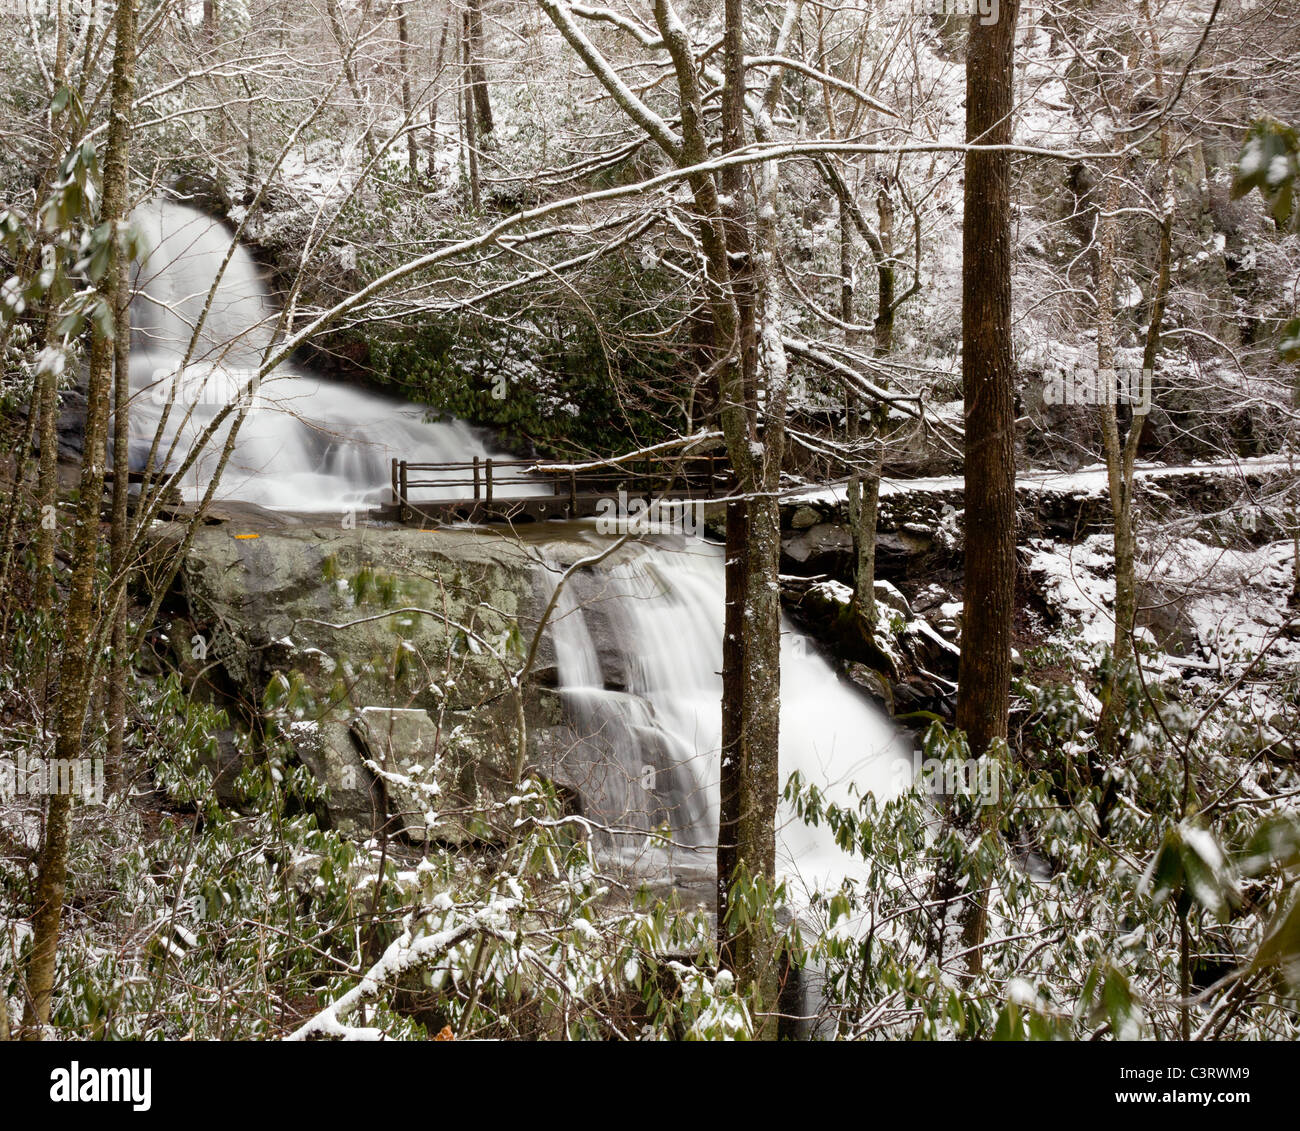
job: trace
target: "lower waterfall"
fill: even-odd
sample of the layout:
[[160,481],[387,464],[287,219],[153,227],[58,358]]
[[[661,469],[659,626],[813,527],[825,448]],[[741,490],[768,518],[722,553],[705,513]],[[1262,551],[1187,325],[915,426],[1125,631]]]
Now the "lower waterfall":
[[[627,559],[572,576],[559,595],[551,626],[560,687],[577,738],[562,756],[563,772],[583,797],[586,815],[607,829],[602,838],[625,856],[654,850],[653,830],[669,826],[674,855],[711,867],[717,840],[720,765],[724,572],[722,547],[700,539],[650,538],[629,546]],[[796,769],[831,801],[850,805],[869,790],[880,799],[895,795],[910,782],[910,746],[904,736],[859,692],[842,681],[808,638],[785,624],[782,639],[780,768],[782,783]],[[782,801],[778,821],[778,870],[801,887],[832,883],[853,866],[825,828],[808,828]],[[557,564],[547,572],[552,588],[561,572]]]

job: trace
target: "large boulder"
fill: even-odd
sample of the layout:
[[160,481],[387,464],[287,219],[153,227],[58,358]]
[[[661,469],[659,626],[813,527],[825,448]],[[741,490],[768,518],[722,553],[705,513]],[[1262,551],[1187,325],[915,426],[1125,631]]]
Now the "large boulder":
[[[538,582],[538,549],[523,538],[490,538],[469,530],[430,530],[314,522],[312,527],[250,508],[236,508],[198,531],[180,578],[185,634],[199,637],[232,707],[251,715],[273,693],[288,710],[290,740],[299,759],[328,790],[328,817],[339,828],[365,837],[385,828],[415,841],[491,835],[480,815],[511,794],[519,754],[517,720],[521,696],[531,730],[560,722],[555,697],[543,693],[555,661],[541,648],[534,678],[515,683],[546,601]],[[545,554],[572,560],[590,550],[549,535]],[[175,544],[182,532],[167,526],[155,533],[160,542]]]
[[289,737],[297,757],[326,788],[328,812],[331,825],[343,833],[365,838],[379,832],[385,821],[385,802],[383,788],[365,763],[365,757],[349,726],[336,720],[326,719],[295,722],[290,728]]
[[493,825],[488,805],[509,795],[513,782],[512,747],[504,742],[474,739],[462,722],[447,726],[422,709],[368,706],[362,709],[351,727],[383,782],[392,827],[416,843],[432,840],[458,844],[478,837],[491,838]]

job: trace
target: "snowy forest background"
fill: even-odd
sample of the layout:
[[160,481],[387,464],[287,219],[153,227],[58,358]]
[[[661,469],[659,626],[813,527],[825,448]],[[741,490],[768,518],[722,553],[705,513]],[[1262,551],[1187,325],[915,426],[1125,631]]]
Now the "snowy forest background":
[[[1086,0],[975,5],[634,0],[604,8],[553,0],[3,0],[0,41],[0,431],[0,1038],[992,1039],[1293,1039],[1300,1034],[1300,477],[1300,14],[1283,0]],[[548,634],[565,598],[536,599],[516,552],[578,593],[611,552],[541,551],[532,535],[431,533],[434,569],[394,523],[367,524],[364,509],[293,521],[229,494],[197,462],[230,454],[251,402],[236,381],[173,449],[129,430],[162,402],[131,373],[133,264],[149,255],[140,215],[161,195],[220,221],[231,246],[249,250],[270,296],[265,349],[239,379],[269,385],[289,365],[470,423],[513,457],[586,466],[635,453],[715,453],[745,504],[708,511],[704,536],[726,546],[727,634],[721,642],[721,841],[702,880],[613,857],[539,742],[561,728]],[[798,631],[835,681],[910,738],[910,785],[831,792],[778,768],[781,638]],[[319,736],[378,697],[438,723],[429,767],[331,763]],[[306,634],[222,589],[231,538],[259,539]],[[802,885],[781,861],[778,826],[798,820],[852,864]],[[971,450],[1014,458],[1013,490],[972,493]],[[344,818],[356,771],[382,815],[366,828]],[[55,762],[103,774],[98,791],[51,788]],[[492,764],[496,785],[464,790],[440,765]]]

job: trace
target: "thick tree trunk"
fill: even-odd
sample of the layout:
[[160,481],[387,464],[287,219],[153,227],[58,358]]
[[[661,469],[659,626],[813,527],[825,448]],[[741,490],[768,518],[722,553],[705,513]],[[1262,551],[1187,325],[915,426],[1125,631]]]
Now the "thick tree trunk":
[[[965,560],[963,616],[956,725],[966,733],[972,756],[979,757],[1007,735],[1016,560],[1015,527],[1014,377],[1011,341],[1011,157],[1006,151],[971,151],[966,155],[963,244],[963,362],[965,510]],[[1019,0],[1008,0],[994,25],[971,19],[967,55],[967,141],[979,145],[1010,144],[1012,133],[1014,49]],[[988,906],[982,893],[966,893],[961,911],[962,939],[969,952],[967,967],[973,974],[982,967],[979,948],[985,933]]]
[[[728,598],[722,709],[724,736],[722,791],[723,829],[736,828],[734,848],[728,835],[720,837],[718,885],[721,951],[731,962],[741,988],[755,990],[761,1011],[775,1009],[778,966],[770,933],[756,925],[734,937],[727,937],[725,918],[733,882],[741,876],[771,884],[775,874],[774,821],[778,793],[780,604],[779,599],[779,509],[776,496],[784,441],[785,358],[776,318],[776,292],[772,277],[772,236],[752,237],[745,207],[745,178],[728,171],[722,184],[742,190],[721,194],[713,177],[703,173],[689,178],[704,269],[703,285],[711,324],[710,372],[715,384],[718,415],[743,512],[733,509],[728,522]],[[560,5],[542,0],[542,7],[614,100],[682,168],[704,163],[710,155],[695,47],[669,0],[654,0],[654,16],[677,81],[680,138],[625,85]],[[723,149],[743,145],[744,77],[741,0],[727,0],[724,38]],[[760,290],[766,327],[761,353],[768,386],[760,428],[755,308]],[[775,223],[775,170],[766,172],[762,213]],[[763,249],[765,286],[754,288],[747,282],[757,248]],[[775,1017],[760,1029],[775,1034]]]
[[[728,506],[726,549],[726,609],[722,680],[722,762],[720,778],[720,822],[717,860],[718,934],[721,961],[735,972],[745,949],[726,920],[731,910],[730,896],[743,853],[741,844],[743,803],[746,793],[745,736],[748,730],[745,689],[749,667],[747,652],[750,634],[747,622],[751,511],[748,499]],[[733,342],[716,343],[731,351],[740,369],[739,388],[747,390],[754,386],[756,363],[747,187],[748,171],[738,166],[725,169],[721,179],[726,203],[722,210],[726,246],[732,255],[726,267],[736,325]],[[743,40],[739,24],[730,18],[733,0],[729,0],[723,44],[723,67],[728,79],[723,89],[721,116],[723,149],[729,151],[744,145],[744,93],[729,78],[743,66]],[[715,313],[715,340],[719,321]]]
[[[963,246],[963,367],[965,487],[965,577],[957,724],[967,735],[972,753],[977,756],[1007,734],[1015,571],[1014,371],[1011,344],[1011,293],[1010,156],[1007,152],[971,151],[966,158]],[[970,144],[993,145],[1010,143],[1013,100],[1013,51],[1019,0],[1003,4],[1000,20],[990,26],[972,18],[967,61],[967,139]]]

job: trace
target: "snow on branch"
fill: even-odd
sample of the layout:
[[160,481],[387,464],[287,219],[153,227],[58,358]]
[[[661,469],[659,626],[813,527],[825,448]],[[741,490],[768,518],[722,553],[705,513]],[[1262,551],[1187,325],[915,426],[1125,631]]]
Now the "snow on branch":
[[723,439],[722,431],[707,431],[684,437],[677,438],[617,456],[588,462],[564,464],[551,462],[535,465],[527,470],[542,473],[564,473],[602,469],[680,448],[684,454],[703,444]]
[[776,66],[794,70],[818,81],[850,94],[872,108],[891,117],[899,118],[898,112],[853,84],[795,59],[778,55],[746,57],[745,64],[746,69]]
[[377,999],[383,990],[395,986],[404,975],[435,963],[456,946],[478,933],[497,934],[501,916],[513,906],[513,900],[491,902],[461,924],[430,934],[416,936],[411,925],[422,921],[421,917],[413,917],[400,937],[391,944],[380,959],[369,969],[360,982],[285,1038],[288,1042],[314,1039],[375,1040],[383,1039],[382,1031],[372,1028],[347,1026],[343,1021],[361,1006]]

